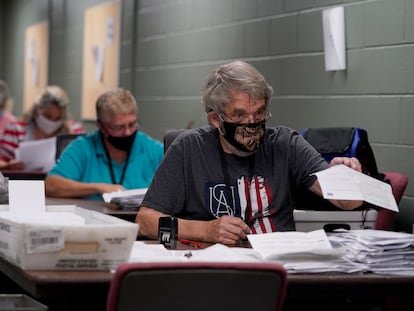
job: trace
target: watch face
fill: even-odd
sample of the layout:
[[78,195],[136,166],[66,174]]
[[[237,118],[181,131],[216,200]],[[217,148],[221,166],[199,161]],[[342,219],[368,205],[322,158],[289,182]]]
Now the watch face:
[[176,248],[178,235],[178,222],[176,218],[167,216],[167,217],[159,217],[158,234],[159,242],[167,247],[174,249]]

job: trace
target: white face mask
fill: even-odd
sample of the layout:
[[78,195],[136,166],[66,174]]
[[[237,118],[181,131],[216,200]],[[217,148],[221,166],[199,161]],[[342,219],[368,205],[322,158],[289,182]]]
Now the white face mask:
[[44,116],[41,114],[36,117],[36,123],[40,130],[46,134],[47,135],[49,135],[53,133],[60,128],[63,124],[63,120],[61,120],[53,121],[48,119]]

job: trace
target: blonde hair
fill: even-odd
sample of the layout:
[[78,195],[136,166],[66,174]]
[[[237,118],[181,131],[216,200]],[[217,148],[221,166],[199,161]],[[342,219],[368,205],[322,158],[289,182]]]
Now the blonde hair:
[[47,86],[45,90],[36,98],[33,105],[28,112],[23,115],[22,119],[27,122],[33,121],[36,117],[36,113],[41,109],[45,109],[53,105],[63,110],[62,121],[66,122],[69,118],[67,110],[68,101],[68,97],[65,91],[60,86],[50,85],[52,86]]
[[56,105],[57,107],[64,108],[68,105],[68,97],[66,93],[62,88],[58,86],[53,85],[51,86],[47,86],[44,92],[39,96],[38,97],[34,103],[37,108],[45,108],[51,105]]

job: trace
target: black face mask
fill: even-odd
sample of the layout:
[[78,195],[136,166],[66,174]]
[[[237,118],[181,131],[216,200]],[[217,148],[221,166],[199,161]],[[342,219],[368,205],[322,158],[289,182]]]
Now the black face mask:
[[256,122],[258,123],[239,124],[223,121],[222,123],[225,131],[224,136],[227,141],[233,146],[239,150],[245,152],[252,152],[256,151],[262,144],[264,139],[265,131],[266,127],[265,126],[266,121]]
[[137,135],[137,129],[134,133],[128,136],[117,137],[109,135],[108,135],[107,139],[110,144],[116,148],[120,150],[128,151],[128,153],[131,149],[135,139],[136,133]]

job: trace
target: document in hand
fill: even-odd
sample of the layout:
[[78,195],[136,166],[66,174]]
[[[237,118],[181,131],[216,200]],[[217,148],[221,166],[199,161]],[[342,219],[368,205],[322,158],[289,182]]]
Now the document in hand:
[[16,151],[16,159],[21,160],[24,164],[25,170],[30,171],[42,171],[47,172],[52,169],[55,163],[56,145],[56,137],[52,137],[52,138],[30,141],[21,142],[18,149]]
[[393,211],[398,212],[398,207],[392,192],[391,186],[384,182],[380,181],[365,174],[356,171],[344,165],[335,165],[325,170],[315,173],[321,186],[323,197],[327,199],[348,200],[362,200]]

